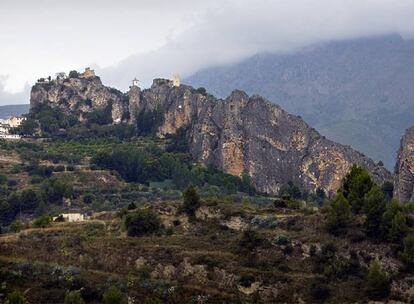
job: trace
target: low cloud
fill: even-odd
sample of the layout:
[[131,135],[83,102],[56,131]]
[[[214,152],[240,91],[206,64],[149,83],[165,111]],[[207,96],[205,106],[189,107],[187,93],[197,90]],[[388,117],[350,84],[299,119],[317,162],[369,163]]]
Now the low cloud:
[[16,93],[10,93],[6,91],[4,85],[4,81],[8,78],[3,76],[0,76],[0,106],[7,105],[23,104],[27,104],[29,103],[30,87],[27,83],[23,91]]
[[198,22],[160,48],[154,51],[132,55],[115,66],[98,70],[106,84],[126,89],[131,79],[137,76],[144,87],[149,85],[154,77],[171,77],[175,72],[185,77],[201,69],[214,65],[220,65],[232,63],[261,52],[290,52],[303,47],[325,41],[346,39],[367,36],[398,33],[405,37],[411,37],[414,32],[414,2],[410,0],[300,0],[260,0],[252,1],[220,0],[214,9],[206,9],[199,17]]

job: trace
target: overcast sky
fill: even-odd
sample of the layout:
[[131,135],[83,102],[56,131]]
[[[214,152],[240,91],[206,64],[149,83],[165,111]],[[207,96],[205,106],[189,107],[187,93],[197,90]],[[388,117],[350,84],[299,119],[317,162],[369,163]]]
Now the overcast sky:
[[407,39],[414,36],[414,0],[408,0],[198,0],[119,0],[115,1],[99,0],[73,0],[69,1],[49,0],[0,0],[0,104],[28,103],[28,90],[35,80],[43,76],[53,75],[58,71],[81,70],[86,66],[92,66],[98,71],[104,83],[125,90],[134,76],[138,77],[145,88],[154,77],[169,77],[175,72],[185,77],[200,69],[213,65],[235,62],[259,52],[282,52],[291,51],[307,45],[334,39],[343,39],[392,33],[398,33]]

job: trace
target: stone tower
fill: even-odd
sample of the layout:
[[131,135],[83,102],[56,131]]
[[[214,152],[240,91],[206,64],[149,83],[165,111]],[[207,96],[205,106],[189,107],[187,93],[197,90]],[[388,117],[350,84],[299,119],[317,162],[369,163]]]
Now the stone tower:
[[128,104],[129,118],[128,122],[129,124],[133,124],[136,122],[137,114],[138,111],[140,106],[141,96],[141,90],[138,85],[139,83],[138,79],[134,78],[132,81],[132,84],[128,93]]
[[95,76],[95,71],[93,70],[89,67],[87,67],[86,69],[85,67],[85,71],[80,75],[83,77],[95,77],[96,75]]
[[173,87],[179,87],[180,85],[180,75],[178,74],[174,74],[173,76],[172,83]]

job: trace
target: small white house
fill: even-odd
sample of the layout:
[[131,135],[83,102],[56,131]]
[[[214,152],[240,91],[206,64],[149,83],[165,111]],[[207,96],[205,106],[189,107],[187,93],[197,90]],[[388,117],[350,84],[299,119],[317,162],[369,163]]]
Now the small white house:
[[[62,216],[65,221],[70,222],[79,222],[84,221],[88,218],[83,214],[79,213],[63,213],[65,214],[61,214],[58,216]],[[53,217],[53,221],[54,221],[59,217]]]

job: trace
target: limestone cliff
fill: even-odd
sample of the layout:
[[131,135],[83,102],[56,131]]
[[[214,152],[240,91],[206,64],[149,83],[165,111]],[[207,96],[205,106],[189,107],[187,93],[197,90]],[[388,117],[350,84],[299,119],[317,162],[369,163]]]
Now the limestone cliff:
[[46,104],[58,108],[67,113],[78,115],[81,120],[84,114],[95,109],[105,107],[110,101],[112,105],[112,117],[115,124],[120,122],[135,124],[139,111],[151,111],[161,109],[164,118],[158,129],[158,136],[175,133],[180,127],[189,126],[188,136],[190,151],[196,161],[214,165],[231,174],[239,176],[245,174],[249,175],[258,190],[269,193],[276,193],[281,185],[291,181],[311,191],[321,186],[329,193],[334,193],[340,185],[342,179],[354,163],[365,166],[377,182],[391,180],[391,174],[385,169],[352,148],[335,143],[323,137],[316,131],[307,125],[300,117],[289,114],[279,107],[259,96],[249,96],[241,91],[234,91],[226,100],[218,99],[200,90],[184,85],[176,86],[171,80],[155,79],[150,89],[141,90],[133,85],[128,93],[124,94],[116,90],[103,86],[98,77],[79,77],[45,83],[38,83],[33,87],[31,95],[31,107],[33,111],[40,104]]
[[405,202],[414,199],[414,127],[407,129],[402,138],[395,169],[395,180],[394,182],[395,196],[399,197],[400,201]]

